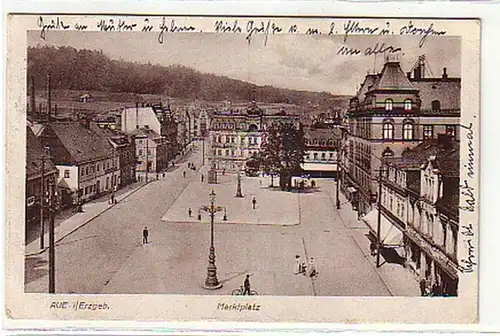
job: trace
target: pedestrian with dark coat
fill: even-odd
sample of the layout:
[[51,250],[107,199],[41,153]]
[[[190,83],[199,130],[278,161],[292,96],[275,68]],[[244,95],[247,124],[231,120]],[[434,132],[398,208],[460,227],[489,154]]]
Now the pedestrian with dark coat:
[[441,294],[441,290],[440,286],[438,282],[437,283],[436,281],[432,287],[432,296],[440,296]]
[[185,179],[186,175],[186,172],[184,170],[183,172],[183,176]]
[[143,230],[143,244],[148,244],[148,237],[149,233],[147,228],[146,226]]
[[203,184],[204,180],[204,176],[205,175],[201,174],[201,181]]
[[426,279],[424,278],[423,277],[419,284],[421,292],[421,296],[426,296],[427,292]]
[[247,274],[245,279],[244,282],[244,290],[243,295],[250,295],[250,291],[251,287],[250,286],[249,275]]
[[162,178],[165,179],[165,172],[162,173]]
[[256,209],[256,206],[257,202],[255,197],[253,197],[252,201],[252,205],[253,209]]
[[188,208],[188,213],[189,217],[192,217],[192,212],[191,208]]

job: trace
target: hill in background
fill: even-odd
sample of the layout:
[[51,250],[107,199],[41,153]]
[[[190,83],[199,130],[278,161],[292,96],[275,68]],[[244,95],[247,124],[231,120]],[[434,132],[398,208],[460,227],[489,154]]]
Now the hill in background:
[[278,103],[302,106],[307,109],[319,111],[344,110],[347,105],[348,97],[335,95],[325,92],[321,93],[286,89],[269,86],[261,86],[223,76],[201,73],[193,69],[179,65],[165,66],[148,64],[141,64],[111,59],[101,51],[84,49],[80,50],[68,46],[62,47],[42,46],[44,47],[29,47],[27,56],[28,64],[27,71],[28,79],[34,76],[36,90],[45,90],[47,74],[51,73],[53,92],[69,90],[74,92],[81,91],[104,92],[109,101],[120,102],[130,102],[130,98],[142,101],[146,95],[154,96],[159,95],[181,100],[221,101],[225,100],[236,101],[248,101],[255,100],[265,103]]

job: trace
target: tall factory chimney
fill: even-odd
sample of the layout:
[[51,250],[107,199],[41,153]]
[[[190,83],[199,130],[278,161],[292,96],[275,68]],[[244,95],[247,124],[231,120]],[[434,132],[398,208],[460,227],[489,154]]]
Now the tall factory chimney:
[[31,76],[31,111],[34,116],[36,113],[36,109],[35,92],[35,77],[33,76]]
[[49,72],[47,75],[47,92],[48,108],[48,112],[47,110],[48,115],[48,119],[49,121],[51,120],[52,112],[52,108],[51,89],[51,75]]

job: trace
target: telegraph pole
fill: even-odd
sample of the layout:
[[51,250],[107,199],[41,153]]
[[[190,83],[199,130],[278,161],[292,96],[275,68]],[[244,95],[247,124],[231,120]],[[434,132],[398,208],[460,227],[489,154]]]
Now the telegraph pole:
[[112,143],[112,188],[111,203],[114,204],[115,202],[115,184],[116,186],[115,179],[115,149]]
[[49,209],[50,213],[49,230],[49,293],[55,293],[55,235],[54,230],[56,200],[57,194],[54,183],[52,184],[49,196]]
[[380,250],[381,244],[380,240],[381,222],[381,208],[382,180],[382,174],[383,170],[379,168],[379,181],[378,200],[378,204],[377,209],[378,207],[377,226],[377,248],[376,267],[380,267]]
[[44,152],[41,159],[41,179],[40,200],[40,249],[44,250],[44,235],[45,231],[44,218],[44,208],[45,182],[45,176],[44,172],[45,168],[44,169],[45,161],[45,152]]
[[149,138],[146,133],[146,174],[145,179],[146,183],[148,182],[148,178],[149,164]]
[[205,163],[205,139],[206,138],[202,137],[202,167]]
[[47,75],[47,81],[48,89],[47,87],[48,101],[48,121],[52,120],[51,119],[52,109],[51,87],[51,75],[49,72]]

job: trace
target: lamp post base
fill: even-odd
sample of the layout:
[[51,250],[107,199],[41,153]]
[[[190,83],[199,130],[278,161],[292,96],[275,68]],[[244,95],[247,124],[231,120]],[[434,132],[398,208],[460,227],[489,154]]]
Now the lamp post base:
[[209,263],[207,269],[207,277],[206,277],[204,285],[202,285],[202,288],[210,290],[214,290],[222,288],[222,284],[218,281],[216,272],[215,259],[215,249],[212,247],[210,247],[209,256]]

